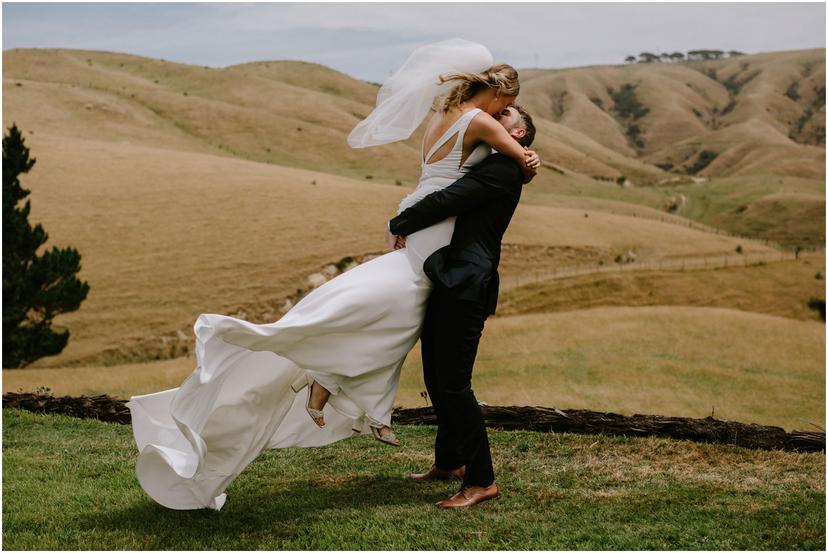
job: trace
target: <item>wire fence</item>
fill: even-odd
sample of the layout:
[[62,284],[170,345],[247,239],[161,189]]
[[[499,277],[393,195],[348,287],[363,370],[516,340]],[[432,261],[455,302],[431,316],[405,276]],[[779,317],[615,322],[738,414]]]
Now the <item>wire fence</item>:
[[654,220],[662,222],[686,227],[714,234],[736,238],[743,240],[747,243],[751,243],[760,244],[778,249],[792,252],[797,249],[811,251],[825,250],[825,243],[795,244],[784,244],[770,239],[751,236],[729,231],[701,223],[676,214],[664,214],[658,215],[646,212],[640,213],[633,211],[631,216],[629,212],[620,212],[612,210],[608,210],[604,213],[635,217],[643,219]]
[[674,258],[667,258],[642,262],[636,261],[623,262],[578,264],[569,266],[553,266],[547,269],[536,270],[519,275],[501,277],[500,289],[505,290],[539,282],[598,273],[612,273],[663,270],[699,270],[728,267],[745,266],[825,256],[824,249],[819,248],[799,250],[799,252],[782,250],[769,252],[735,253],[707,256],[698,256]]

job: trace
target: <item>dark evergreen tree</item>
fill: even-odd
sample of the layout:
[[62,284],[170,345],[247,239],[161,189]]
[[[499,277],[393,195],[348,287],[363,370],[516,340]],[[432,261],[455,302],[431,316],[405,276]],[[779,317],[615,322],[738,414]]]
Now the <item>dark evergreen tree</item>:
[[75,276],[80,270],[80,253],[74,248],[59,249],[55,246],[39,255],[35,252],[48,240],[48,235],[39,223],[33,227],[29,225],[30,202],[28,198],[22,207],[17,206],[31,192],[20,185],[19,176],[32,168],[36,160],[29,157],[29,151],[18,128],[13,124],[3,138],[3,197],[2,201],[3,235],[2,275],[3,285],[3,367],[14,368],[23,367],[42,357],[60,353],[68,343],[69,331],[54,332],[51,327],[53,318],[58,314],[77,310],[87,295],[90,287]]

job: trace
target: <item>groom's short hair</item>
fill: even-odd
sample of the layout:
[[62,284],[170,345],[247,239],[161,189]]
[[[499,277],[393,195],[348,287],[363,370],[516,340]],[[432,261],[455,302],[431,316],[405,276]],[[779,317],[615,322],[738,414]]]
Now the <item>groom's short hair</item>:
[[531,117],[527,111],[522,106],[516,105],[511,106],[520,114],[521,118],[520,126],[526,131],[524,135],[518,142],[523,146],[529,147],[535,139],[536,130]]

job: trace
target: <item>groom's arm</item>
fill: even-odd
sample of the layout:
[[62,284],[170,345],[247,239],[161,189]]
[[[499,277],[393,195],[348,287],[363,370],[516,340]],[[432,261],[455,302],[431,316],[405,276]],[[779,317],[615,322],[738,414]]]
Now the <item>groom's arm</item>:
[[514,193],[516,187],[522,186],[523,176],[517,163],[511,158],[501,154],[493,154],[478,164],[468,173],[444,189],[431,193],[390,220],[389,227],[391,234],[399,236],[407,236],[452,216],[457,216],[478,206],[484,202],[493,198]]

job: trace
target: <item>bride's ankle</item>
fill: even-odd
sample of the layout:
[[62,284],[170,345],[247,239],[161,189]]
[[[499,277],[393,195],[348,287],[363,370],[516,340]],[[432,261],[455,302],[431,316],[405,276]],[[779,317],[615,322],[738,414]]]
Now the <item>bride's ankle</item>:
[[325,405],[327,403],[331,393],[315,380],[312,385],[310,401],[310,407],[314,409],[321,410]]

